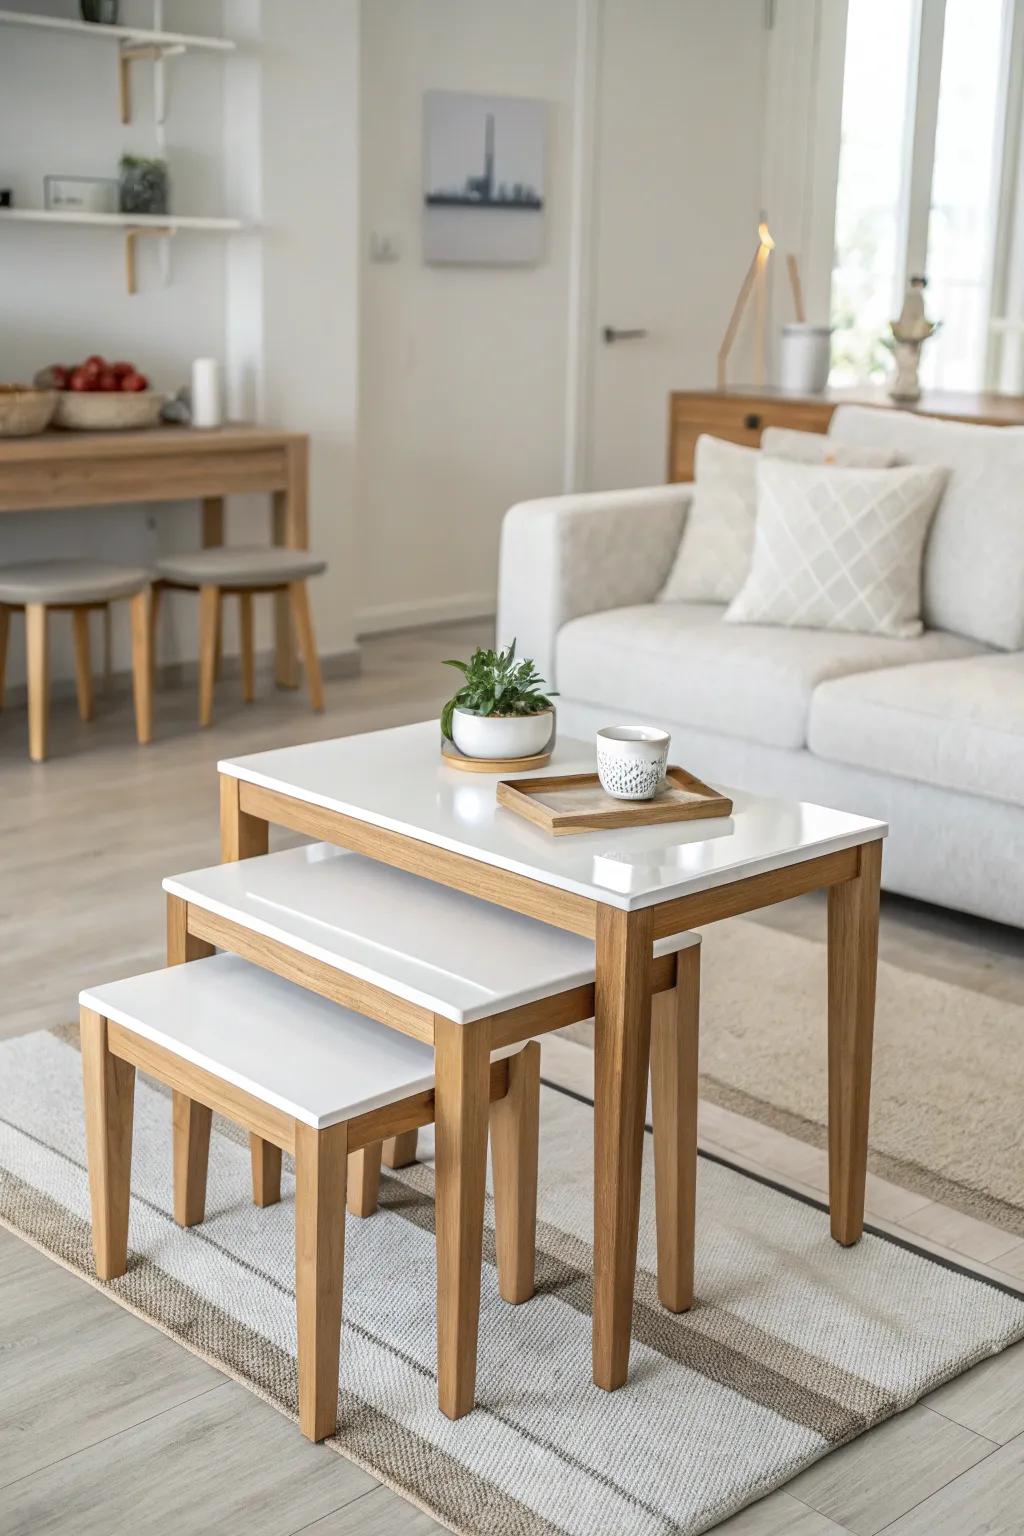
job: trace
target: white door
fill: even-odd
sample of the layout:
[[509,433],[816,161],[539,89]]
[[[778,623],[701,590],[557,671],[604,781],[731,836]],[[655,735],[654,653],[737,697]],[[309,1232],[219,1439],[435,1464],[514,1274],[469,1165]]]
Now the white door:
[[[583,426],[583,480],[594,489],[657,483],[665,479],[667,398],[670,389],[714,386],[716,353],[755,245],[761,181],[767,35],[765,0],[605,0],[600,9],[594,131],[592,286],[589,353],[589,406]],[[646,334],[604,340],[605,328]]]

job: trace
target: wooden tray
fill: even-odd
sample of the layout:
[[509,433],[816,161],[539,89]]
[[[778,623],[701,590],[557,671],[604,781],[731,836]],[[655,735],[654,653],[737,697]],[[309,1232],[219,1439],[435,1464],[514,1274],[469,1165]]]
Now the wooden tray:
[[652,799],[644,801],[623,801],[605,794],[596,773],[504,780],[497,785],[497,802],[524,817],[555,836],[584,832],[732,815],[733,802],[678,766],[666,768],[667,786]]
[[552,754],[551,748],[537,755],[520,758],[488,759],[467,757],[452,742],[442,739],[441,754],[447,766],[469,772],[493,774],[535,770],[544,766],[549,762]]

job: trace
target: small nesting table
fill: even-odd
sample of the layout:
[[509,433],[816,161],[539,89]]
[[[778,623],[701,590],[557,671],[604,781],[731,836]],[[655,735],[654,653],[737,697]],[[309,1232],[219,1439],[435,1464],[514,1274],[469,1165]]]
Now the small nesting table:
[[[856,1243],[863,1229],[882,840],[888,828],[880,822],[804,803],[780,801],[734,791],[733,817],[554,838],[496,804],[494,778],[464,775],[441,764],[437,721],[221,761],[221,857],[234,861],[267,853],[270,823],[346,848],[595,941],[595,1126],[593,1375],[596,1384],[611,1391],[627,1380],[639,1216],[640,1175],[651,1044],[650,1005],[654,943],[671,935],[820,889],[828,890],[828,1014],[830,1211],[832,1236],[842,1245]],[[489,1100],[487,1020],[435,1034],[437,1155],[474,1134]],[[594,751],[584,742],[562,739],[546,773],[592,771]],[[483,1219],[467,1190],[450,1218],[472,1224]]]

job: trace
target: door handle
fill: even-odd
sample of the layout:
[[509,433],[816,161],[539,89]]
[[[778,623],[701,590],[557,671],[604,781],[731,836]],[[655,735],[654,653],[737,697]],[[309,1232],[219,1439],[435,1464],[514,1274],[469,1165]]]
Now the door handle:
[[605,344],[611,344],[617,341],[643,338],[648,335],[648,331],[643,328],[618,329],[610,326],[605,326],[602,333]]

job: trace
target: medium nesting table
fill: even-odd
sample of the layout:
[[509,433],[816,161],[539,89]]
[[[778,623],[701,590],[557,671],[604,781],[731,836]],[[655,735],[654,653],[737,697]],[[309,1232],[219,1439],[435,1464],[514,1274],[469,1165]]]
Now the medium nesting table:
[[[651,974],[656,940],[818,889],[828,890],[828,1092],[831,1231],[844,1246],[858,1241],[863,1225],[883,823],[821,807],[735,792],[732,817],[554,838],[496,803],[494,778],[465,775],[442,764],[436,720],[416,725],[267,752],[220,762],[222,856],[227,862],[267,853],[270,823],[337,845],[595,941],[595,1107],[593,1374],[596,1385],[612,1391],[627,1378],[638,1231],[640,1177],[650,1055]],[[437,1155],[443,1158],[476,1134],[489,1099],[489,1032],[487,1020],[435,1034]],[[593,752],[585,742],[561,739],[545,774],[593,771]],[[466,1191],[449,1218],[469,1227],[483,1224],[481,1193]],[[465,1292],[466,1325],[475,1329],[480,1298]]]

